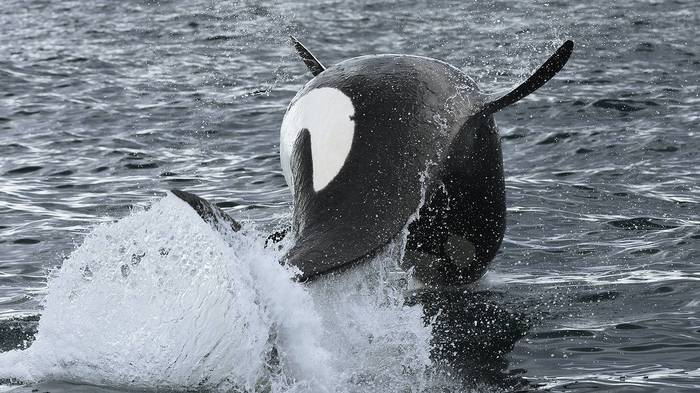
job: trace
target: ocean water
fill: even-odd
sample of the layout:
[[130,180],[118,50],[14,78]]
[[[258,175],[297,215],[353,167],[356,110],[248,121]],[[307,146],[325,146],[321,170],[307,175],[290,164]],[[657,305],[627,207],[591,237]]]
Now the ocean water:
[[[5,1],[0,8],[0,289],[0,391],[165,391],[375,392],[549,391],[688,392],[700,390],[700,129],[700,45],[697,41],[700,11],[694,1],[379,2],[67,1]],[[435,57],[459,67],[487,92],[505,91],[525,79],[565,38],[576,41],[574,54],[562,72],[539,91],[496,116],[502,139],[508,203],[507,232],[501,249],[485,278],[467,292],[411,293],[411,278],[397,268],[401,238],[365,267],[308,286],[290,282],[290,272],[275,263],[282,251],[262,247],[267,234],[290,223],[291,198],[279,165],[279,127],[288,102],[311,76],[289,45],[288,34],[295,34],[326,64],[370,53],[405,53]],[[243,232],[223,236],[210,230],[188,207],[165,191],[183,188],[215,203],[245,225]]]

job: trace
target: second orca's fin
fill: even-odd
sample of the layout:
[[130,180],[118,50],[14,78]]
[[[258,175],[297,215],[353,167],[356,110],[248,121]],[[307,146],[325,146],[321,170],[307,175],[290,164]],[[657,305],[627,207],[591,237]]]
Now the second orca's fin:
[[490,115],[516,102],[537,90],[557,74],[567,62],[573,50],[574,44],[572,40],[566,40],[546,62],[535,71],[535,73],[513,90],[501,97],[493,101],[487,103],[484,107],[478,114],[483,115]]
[[299,56],[300,56],[307,67],[314,76],[316,76],[325,70],[325,68],[308,49],[305,48],[295,37],[290,35],[293,44]]
[[216,230],[231,230],[235,232],[241,229],[241,225],[222,210],[220,208],[204,199],[190,193],[174,189],[170,191],[181,200],[182,200],[192,207],[204,221],[210,223]]

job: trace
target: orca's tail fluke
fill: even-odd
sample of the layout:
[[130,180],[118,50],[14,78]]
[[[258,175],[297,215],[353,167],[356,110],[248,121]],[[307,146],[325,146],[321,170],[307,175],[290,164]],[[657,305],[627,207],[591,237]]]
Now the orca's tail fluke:
[[295,37],[290,35],[293,44],[298,54],[312,74],[316,76],[325,70],[325,68],[317,58],[302,44]]
[[172,194],[185,202],[193,208],[204,221],[209,223],[217,230],[222,231],[226,231],[230,230],[235,232],[241,229],[241,225],[222,210],[220,208],[206,200],[195,195],[184,191],[174,189],[171,190]]
[[518,101],[537,90],[557,74],[567,62],[573,51],[574,43],[570,40],[566,40],[546,62],[535,71],[535,73],[513,90],[501,97],[487,103],[484,107],[478,114],[486,116],[494,113]]

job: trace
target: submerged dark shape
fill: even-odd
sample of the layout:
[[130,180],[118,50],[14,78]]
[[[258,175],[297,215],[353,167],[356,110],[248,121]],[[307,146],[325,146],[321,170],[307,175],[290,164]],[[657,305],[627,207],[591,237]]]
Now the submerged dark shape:
[[423,307],[425,323],[432,326],[431,351],[431,359],[440,371],[446,372],[449,377],[460,381],[465,385],[476,388],[480,384],[487,384],[508,391],[525,391],[529,386],[528,382],[519,374],[518,370],[509,370],[508,356],[519,339],[526,335],[533,324],[532,320],[526,314],[509,304],[503,293],[495,291],[480,291],[474,292],[451,289],[432,289],[415,293],[407,299],[409,304],[420,303]]
[[[296,266],[301,271],[300,280],[306,280],[347,267],[372,255],[407,228],[408,232],[403,261],[403,268],[414,269],[414,276],[429,286],[457,286],[469,283],[481,277],[500,246],[505,228],[505,190],[500,141],[493,114],[525,97],[546,83],[564,66],[573,50],[573,41],[567,41],[529,78],[513,90],[495,99],[479,90],[475,82],[453,66],[435,59],[409,55],[373,55],[356,57],[326,68],[293,36],[295,49],[314,76],[297,94],[288,107],[281,127],[280,150],[282,169],[294,197],[293,226],[294,243],[282,262]],[[233,220],[207,202],[191,194],[173,191],[208,221]],[[270,236],[267,241],[277,241],[286,235],[285,231]]]

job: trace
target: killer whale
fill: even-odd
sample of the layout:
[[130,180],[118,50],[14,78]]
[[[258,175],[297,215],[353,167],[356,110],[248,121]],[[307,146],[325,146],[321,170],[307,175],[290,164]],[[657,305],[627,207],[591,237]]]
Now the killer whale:
[[[436,59],[410,55],[374,55],[355,57],[326,68],[300,41],[292,37],[294,47],[313,76],[291,101],[283,119],[280,132],[280,157],[283,174],[294,198],[292,228],[293,244],[281,262],[296,266],[301,272],[297,279],[304,281],[348,267],[372,255],[407,228],[402,267],[413,270],[414,276],[429,286],[459,286],[480,278],[500,246],[505,228],[505,189],[500,141],[493,114],[539,89],[564,67],[573,50],[573,41],[565,41],[531,77],[506,94],[497,96],[483,93],[474,81],[455,67]],[[174,194],[192,206],[201,217],[217,226],[237,230],[240,226],[220,209],[205,200],[183,191],[173,190]],[[271,234],[270,241],[280,240],[288,231]]]

